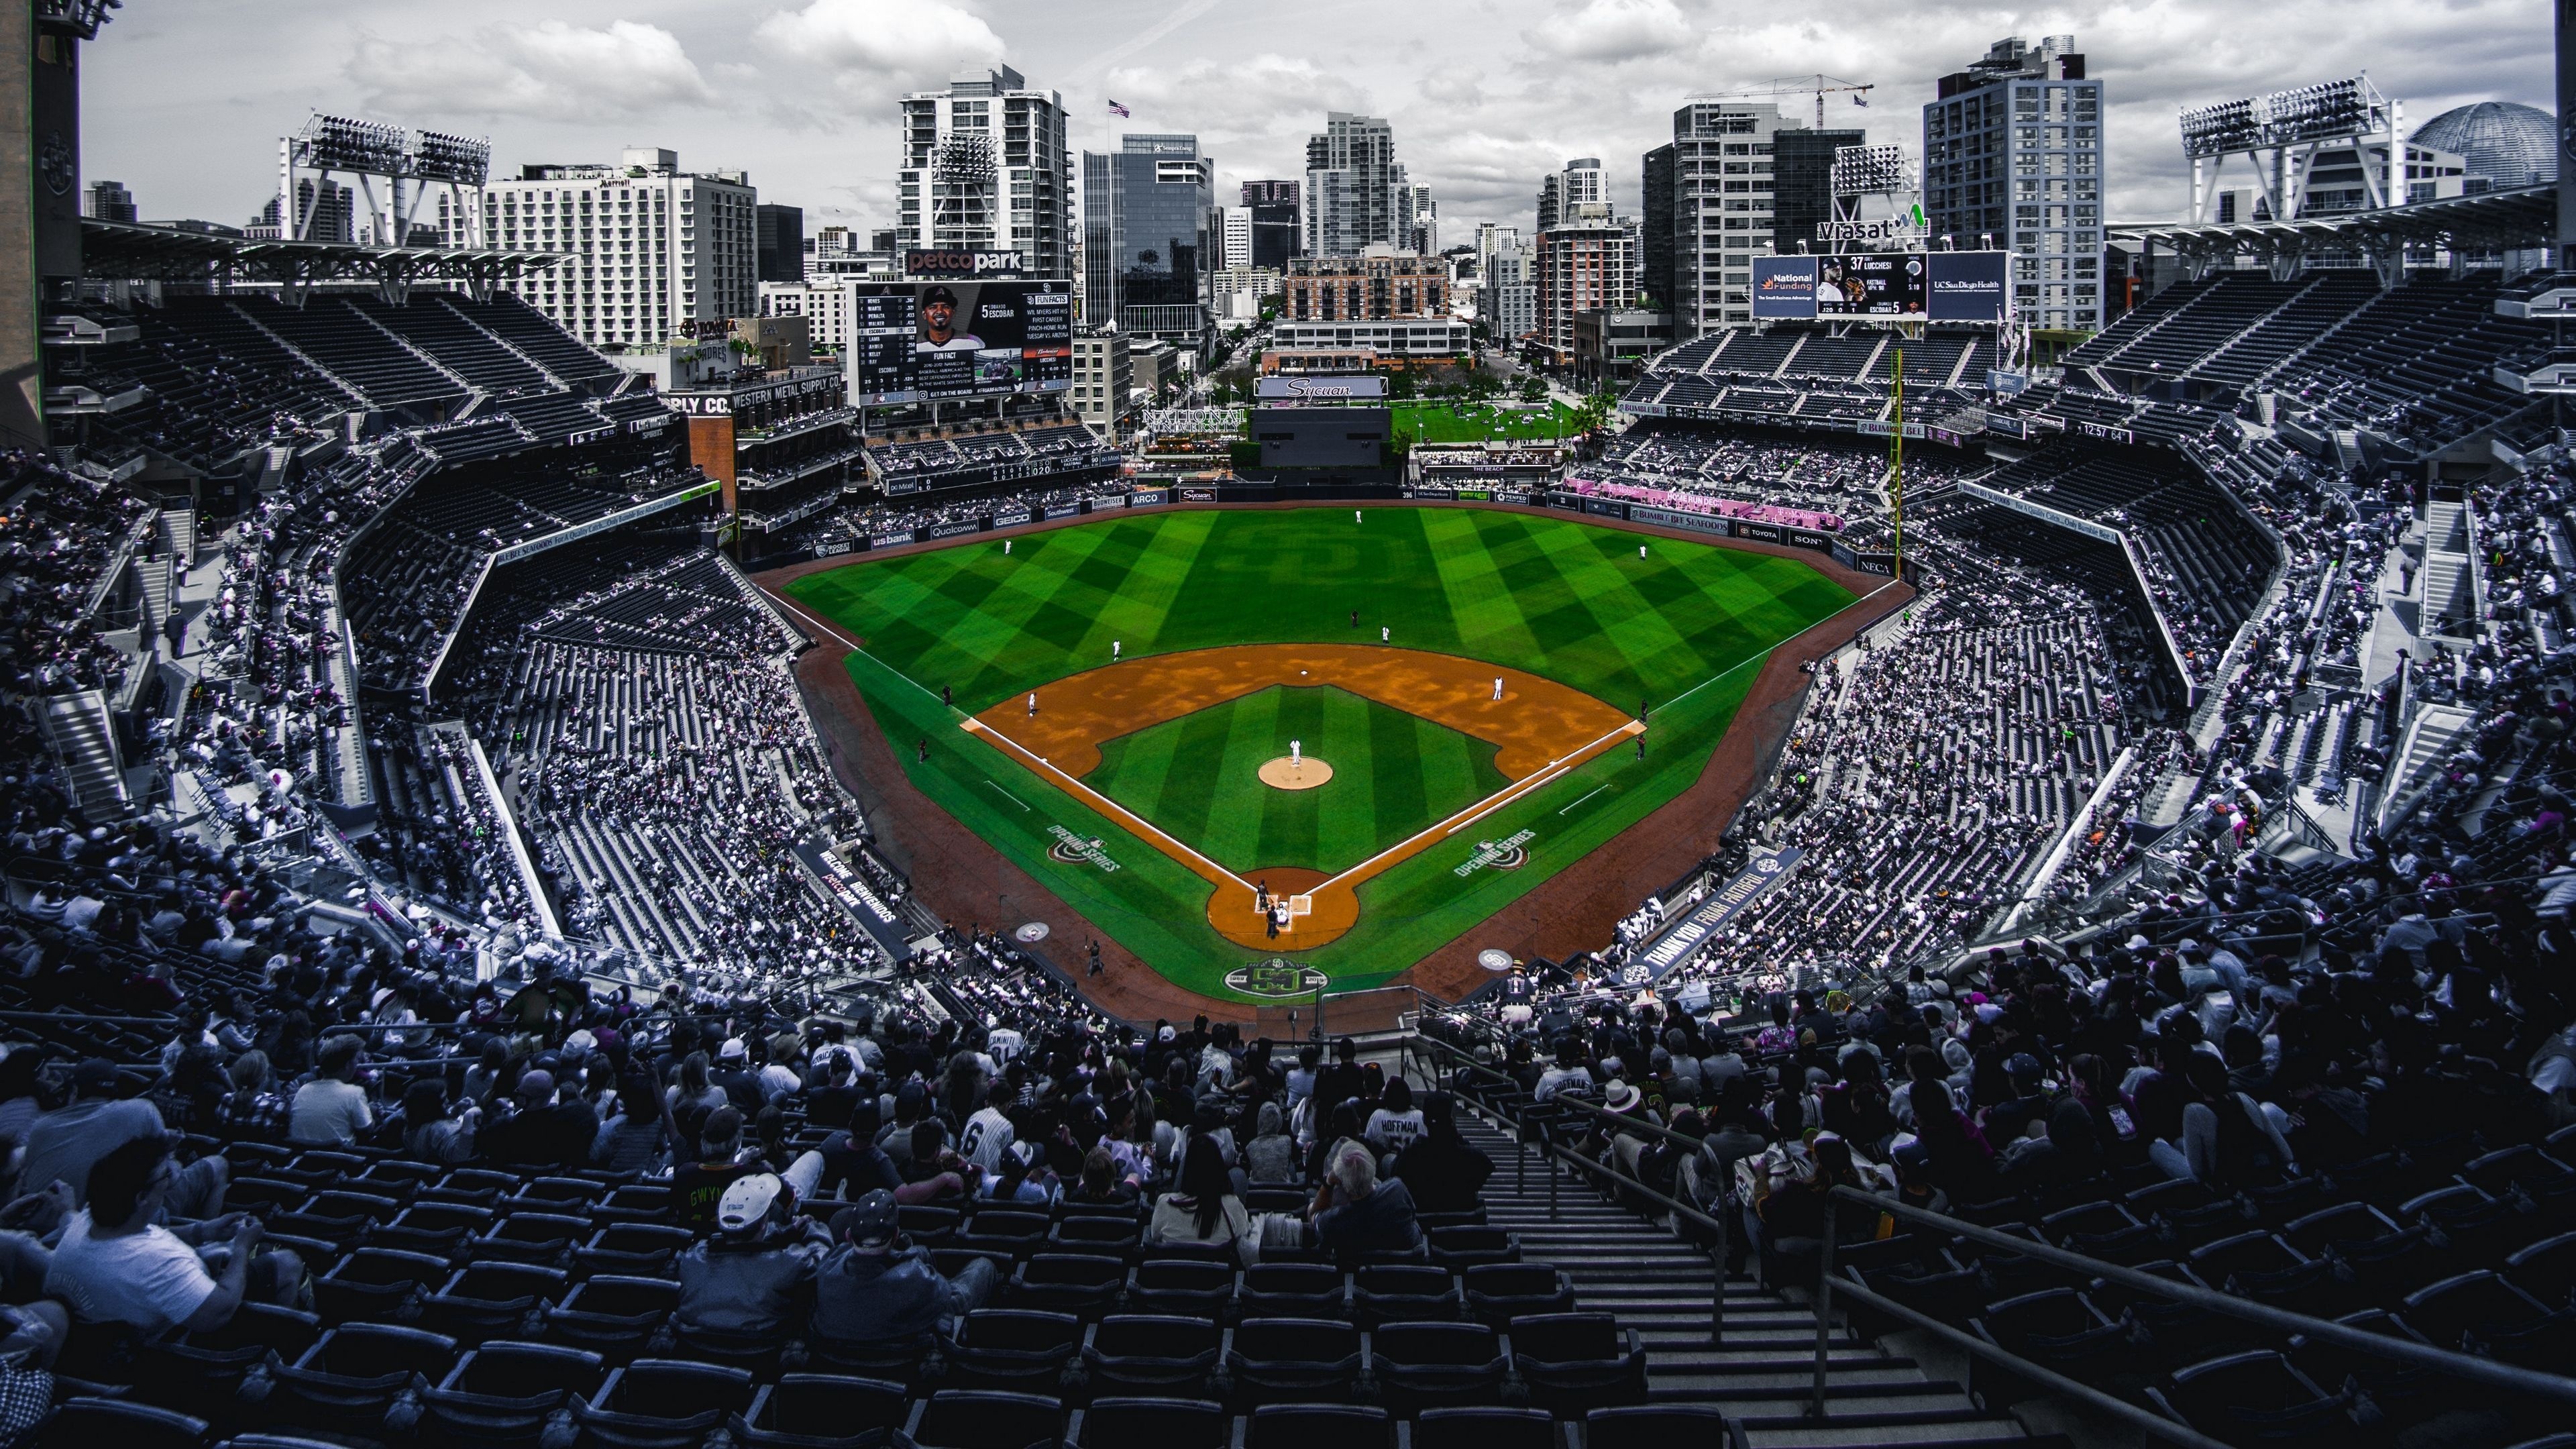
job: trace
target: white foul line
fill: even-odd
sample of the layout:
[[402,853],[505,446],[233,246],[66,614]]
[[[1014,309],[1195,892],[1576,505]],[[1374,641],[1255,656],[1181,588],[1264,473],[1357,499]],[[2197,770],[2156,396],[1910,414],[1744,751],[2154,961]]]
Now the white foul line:
[[976,718],[970,716],[961,722],[961,729],[982,734],[1014,751],[1037,769],[1061,780],[1066,787],[1097,809],[1121,819],[1132,832],[1162,841],[1246,889],[1253,889],[1252,884],[1136,815]]

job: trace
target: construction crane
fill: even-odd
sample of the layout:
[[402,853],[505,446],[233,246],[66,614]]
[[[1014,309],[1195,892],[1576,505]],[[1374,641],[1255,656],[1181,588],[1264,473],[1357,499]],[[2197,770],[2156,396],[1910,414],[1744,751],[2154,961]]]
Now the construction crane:
[[1818,74],[1774,79],[1743,90],[1691,96],[1691,100],[1778,100],[1786,96],[1813,94],[1815,99],[1816,127],[1821,131],[1825,126],[1825,96],[1830,93],[1853,93],[1855,104],[1866,108],[1868,103],[1866,93],[1874,89],[1872,84],[1851,82],[1839,78]]

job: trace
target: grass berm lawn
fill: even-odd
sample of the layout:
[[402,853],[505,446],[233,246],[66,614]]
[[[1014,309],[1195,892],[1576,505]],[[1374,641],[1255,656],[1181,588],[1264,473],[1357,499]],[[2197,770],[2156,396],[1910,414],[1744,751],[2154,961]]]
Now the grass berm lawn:
[[1573,409],[1552,399],[1540,408],[1482,403],[1423,401],[1393,403],[1395,430],[1411,433],[1419,443],[1448,443],[1496,440],[1513,441],[1545,441],[1577,435]]
[[[1799,560],[1500,510],[1360,505],[1276,510],[1145,510],[1003,541],[988,537],[806,575],[787,592],[863,644],[847,663],[864,701],[917,787],[1167,978],[1190,990],[1226,997],[1225,973],[1257,959],[1207,926],[1205,881],[959,725],[966,715],[1110,662],[1112,640],[1131,658],[1242,643],[1390,643],[1518,668],[1582,691],[1626,713],[1652,702],[1647,759],[1622,746],[1552,781],[1359,887],[1360,922],[1338,941],[1293,956],[1353,990],[1381,983],[1639,820],[1694,782],[1772,647],[1847,606],[1854,596]],[[1109,742],[1086,783],[1236,871],[1297,865],[1335,872],[1503,787],[1489,745],[1336,689],[1275,687]],[[1333,763],[1336,781],[1312,792],[1274,792],[1251,775],[1292,737]],[[1480,843],[1524,836],[1518,869],[1477,865]],[[1029,909],[997,897],[984,925],[1014,925]],[[1049,850],[1098,839],[1099,851]]]

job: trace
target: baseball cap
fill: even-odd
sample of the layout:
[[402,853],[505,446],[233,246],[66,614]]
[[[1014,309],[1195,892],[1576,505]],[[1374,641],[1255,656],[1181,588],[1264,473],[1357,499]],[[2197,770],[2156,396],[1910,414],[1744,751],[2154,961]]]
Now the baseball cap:
[[892,1242],[899,1230],[900,1214],[893,1192],[881,1188],[871,1191],[838,1216],[835,1227],[848,1242],[861,1247],[879,1247]]
[[72,1084],[80,1090],[93,1091],[107,1090],[116,1085],[120,1075],[120,1069],[113,1061],[94,1057],[82,1060],[74,1069],[71,1078]]
[[536,1097],[552,1097],[556,1084],[552,1074],[542,1070],[532,1070],[521,1076],[517,1089],[523,1096]]
[[739,1136],[743,1121],[741,1111],[731,1106],[723,1106],[711,1111],[706,1118],[701,1130],[701,1140],[712,1142],[731,1141]]
[[788,1190],[781,1178],[772,1172],[746,1175],[728,1186],[719,1202],[716,1224],[726,1233],[743,1233],[757,1228],[767,1221],[779,1205]]
[[747,1047],[743,1039],[737,1037],[728,1039],[722,1043],[718,1055],[720,1060],[738,1060],[747,1058]]

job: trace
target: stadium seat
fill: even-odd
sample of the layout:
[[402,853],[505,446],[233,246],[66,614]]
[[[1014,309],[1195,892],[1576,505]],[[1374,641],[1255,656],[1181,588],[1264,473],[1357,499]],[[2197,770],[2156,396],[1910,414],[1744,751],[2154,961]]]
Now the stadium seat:
[[1128,1306],[1139,1312],[1223,1319],[1235,1298],[1238,1273],[1232,1266],[1222,1263],[1176,1260],[1150,1256],[1131,1270],[1127,1282]]
[[1476,1319],[1496,1327],[1504,1327],[1517,1317],[1571,1311],[1576,1301],[1570,1278],[1552,1265],[1528,1263],[1482,1265],[1466,1269],[1460,1276],[1467,1309]]
[[313,1304],[325,1325],[392,1321],[415,1311],[420,1300],[444,1285],[454,1274],[444,1256],[386,1249],[360,1248],[341,1259],[313,1282]]
[[1558,1449],[1556,1425],[1547,1412],[1538,1409],[1485,1406],[1427,1409],[1411,1425],[1410,1444],[1416,1449]]
[[457,1360],[454,1340],[420,1330],[387,1324],[351,1323],[327,1330],[300,1359],[274,1368],[278,1412],[302,1428],[374,1436],[406,1434],[418,1424],[421,1391],[445,1379]]
[[1404,1415],[1429,1406],[1490,1401],[1498,1394],[1512,1366],[1512,1357],[1496,1330],[1481,1323],[1401,1322],[1382,1326],[1368,1335],[1367,1365],[1389,1407]]
[[1719,1443],[1726,1431],[1724,1411],[1717,1406],[1704,1404],[1627,1405],[1589,1410],[1585,1417],[1585,1449],[1672,1449],[1675,1445]]
[[2148,1391],[2173,1418],[2226,1443],[2317,1443],[2355,1429],[2343,1395],[2325,1393],[2302,1376],[2277,1352],[2253,1352],[2202,1362],[2175,1372],[2166,1386]]
[[1058,1400],[1031,1394],[970,1390],[943,1390],[917,1402],[904,1433],[920,1449],[996,1449],[1052,1445],[1061,1438],[1064,1415]]
[[157,1449],[198,1449],[207,1439],[209,1423],[173,1410],[124,1400],[77,1396],[60,1402],[31,1438],[35,1449]]
[[1064,1371],[1080,1351],[1084,1337],[1082,1321],[1073,1314],[1013,1309],[979,1309],[965,1315],[948,1352],[948,1383],[956,1386],[1056,1396]]
[[1238,1400],[1245,1405],[1336,1401],[1352,1395],[1365,1357],[1365,1340],[1358,1330],[1346,1322],[1290,1317],[1248,1318],[1235,1329],[1226,1360]]
[[1081,1352],[1092,1394],[1131,1395],[1172,1394],[1186,1396],[1204,1392],[1210,1375],[1221,1360],[1225,1336],[1213,1320],[1152,1315],[1111,1314],[1091,1328]]
[[1032,1255],[1013,1272],[1009,1281],[1010,1302],[1019,1307],[1072,1314],[1095,1319],[1110,1309],[1124,1285],[1127,1271],[1123,1260],[1109,1256],[1039,1253]]
[[446,1377],[423,1394],[428,1417],[439,1435],[458,1445],[534,1445],[550,1424],[558,1424],[566,1437],[573,1431],[573,1405],[599,1391],[604,1371],[598,1355],[574,1349],[536,1343],[493,1341],[464,1354]]
[[1339,1449],[1397,1449],[1397,1425],[1386,1409],[1374,1406],[1301,1402],[1269,1404],[1254,1408],[1246,1419],[1242,1449],[1312,1449],[1318,1445],[1332,1445]]
[[748,1409],[752,1395],[752,1376],[744,1369],[676,1360],[642,1359],[611,1371],[595,1395],[577,1404],[576,1417],[591,1441],[615,1449],[688,1449],[730,1415]]
[[505,1262],[479,1263],[459,1271],[436,1293],[422,1301],[421,1325],[469,1347],[493,1338],[536,1337],[546,1331],[547,1311],[567,1295],[567,1274],[562,1270]]
[[1575,1313],[1534,1314],[1513,1319],[1508,1327],[1513,1367],[1528,1386],[1531,1403],[1568,1418],[1595,1408],[1643,1402],[1647,1393],[1646,1356],[1636,1329],[1622,1328],[1610,1313]]
[[629,1363],[644,1353],[653,1335],[667,1323],[679,1306],[679,1286],[671,1280],[608,1275],[592,1278],[574,1285],[546,1314],[550,1337],[598,1353],[612,1367]]
[[1358,1267],[1353,1276],[1351,1306],[1354,1322],[1366,1332],[1391,1322],[1455,1321],[1464,1314],[1464,1298],[1457,1279],[1446,1268],[1417,1265],[1376,1265]]
[[1177,1398],[1095,1398],[1082,1412],[1070,1438],[1080,1449],[1134,1449],[1138,1446],[1151,1446],[1155,1449],[1229,1449],[1233,1421],[1220,1403]]
[[1335,1318],[1347,1316],[1348,1292],[1343,1273],[1336,1267],[1324,1264],[1263,1262],[1243,1270],[1239,1293],[1245,1319],[1276,1317]]
[[729,1429],[736,1443],[758,1449],[862,1449],[888,1440],[909,1417],[910,1405],[904,1385],[890,1381],[824,1374],[789,1373],[758,1389],[748,1410],[730,1416]]

